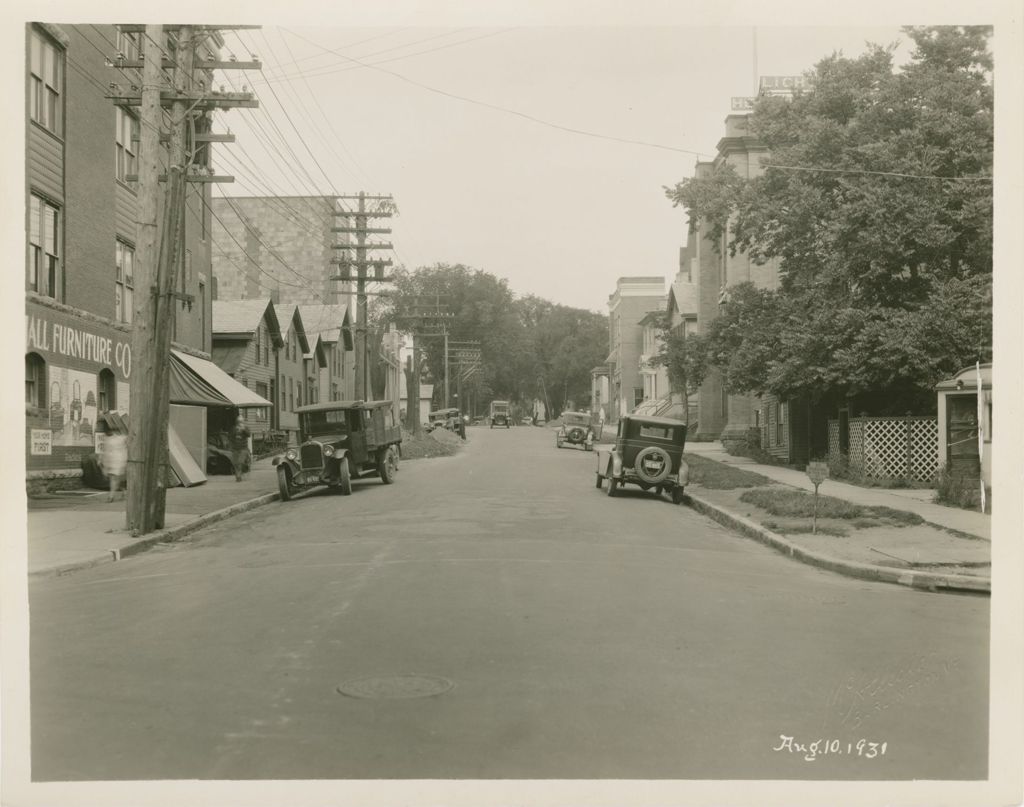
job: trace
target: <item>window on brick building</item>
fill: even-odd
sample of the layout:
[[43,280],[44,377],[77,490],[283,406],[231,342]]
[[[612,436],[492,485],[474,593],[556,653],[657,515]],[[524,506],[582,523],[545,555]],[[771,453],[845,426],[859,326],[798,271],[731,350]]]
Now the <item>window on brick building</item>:
[[134,262],[135,252],[133,247],[120,240],[115,240],[115,319],[120,322],[131,323],[132,319],[134,300]]
[[39,408],[46,408],[46,365],[42,357],[35,353],[28,353],[25,357],[25,401],[28,406]]
[[57,299],[61,278],[61,217],[59,208],[33,193],[30,197],[28,257],[27,262],[27,277],[29,288],[39,293]]
[[29,94],[30,119],[58,136],[62,135],[64,70],[63,71],[64,54],[62,49],[40,31],[32,30],[30,36]]
[[139,121],[134,115],[120,107],[115,107],[116,122],[115,129],[115,173],[117,180],[127,184],[134,188],[137,183],[128,181],[128,175],[137,175],[138,169],[137,145],[139,138]]

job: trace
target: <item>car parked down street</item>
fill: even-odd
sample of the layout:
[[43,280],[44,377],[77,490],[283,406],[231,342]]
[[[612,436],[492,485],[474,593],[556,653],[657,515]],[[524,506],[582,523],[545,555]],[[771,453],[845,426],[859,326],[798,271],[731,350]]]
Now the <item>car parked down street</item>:
[[563,412],[562,417],[562,424],[556,433],[556,448],[562,448],[566,445],[582,448],[586,451],[592,451],[595,438],[595,432],[590,414],[585,412]]

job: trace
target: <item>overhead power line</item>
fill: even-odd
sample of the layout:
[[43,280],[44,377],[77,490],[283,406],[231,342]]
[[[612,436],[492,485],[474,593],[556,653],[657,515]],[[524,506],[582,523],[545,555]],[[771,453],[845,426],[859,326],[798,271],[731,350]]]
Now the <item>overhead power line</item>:
[[[382,64],[431,53],[484,39],[504,33],[514,29],[508,28],[433,47],[427,49],[376,60],[370,64]],[[361,59],[367,59],[385,53],[414,46],[425,42],[463,32],[472,29],[458,29],[400,45],[362,55]],[[310,77],[317,77],[334,74],[363,68],[359,65],[350,65],[338,67],[336,62],[332,64],[326,64],[310,69],[310,73],[304,74]],[[297,76],[297,73],[285,75],[276,75],[266,80],[270,81],[278,81]]]
[[618,137],[562,125],[516,110],[443,90],[417,81],[397,72],[381,67],[377,64],[364,62],[315,42],[287,28],[281,29],[323,50],[334,53],[360,66],[378,71],[425,90],[439,95],[515,116],[534,123],[558,130],[593,138],[693,155],[698,157],[711,156],[699,151],[634,139]]

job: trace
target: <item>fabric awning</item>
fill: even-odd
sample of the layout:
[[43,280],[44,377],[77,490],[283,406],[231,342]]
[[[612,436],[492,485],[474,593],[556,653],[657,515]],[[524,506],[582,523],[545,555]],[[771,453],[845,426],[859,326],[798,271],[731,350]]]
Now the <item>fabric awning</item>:
[[211,406],[233,406],[241,408],[262,407],[271,407],[272,403],[236,381],[212,362],[172,349],[170,402]]

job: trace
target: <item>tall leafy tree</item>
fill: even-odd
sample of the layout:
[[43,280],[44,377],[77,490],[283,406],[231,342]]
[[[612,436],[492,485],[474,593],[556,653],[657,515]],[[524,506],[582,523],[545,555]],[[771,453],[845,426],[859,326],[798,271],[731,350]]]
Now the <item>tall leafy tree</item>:
[[[507,282],[488,273],[459,264],[439,264],[396,273],[396,292],[380,315],[385,318],[423,298],[437,298],[450,316],[446,323],[450,340],[480,342],[482,372],[473,378],[472,386],[479,399],[506,399],[526,405],[536,398],[546,401],[553,412],[561,411],[567,399],[589,402],[591,368],[602,361],[607,354],[607,318],[594,313],[556,304],[533,295],[517,298],[508,287]],[[435,406],[443,401],[444,340],[436,337],[423,340],[425,359],[435,383]]]
[[[835,54],[819,62],[813,71],[814,89],[790,99],[760,98],[750,119],[750,130],[771,150],[765,174],[749,181],[725,166],[708,178],[685,180],[668,191],[669,197],[722,236],[727,221],[730,252],[745,251],[757,262],[780,259],[782,281],[778,293],[758,297],[734,291],[723,311],[723,323],[709,334],[718,345],[716,360],[732,390],[820,396],[860,396],[875,409],[934,405],[933,384],[987,353],[991,344],[993,81],[987,27],[907,27],[903,29],[916,46],[909,64],[896,69],[892,47],[874,46],[855,60]],[[935,333],[937,311],[943,314],[943,334]]]

